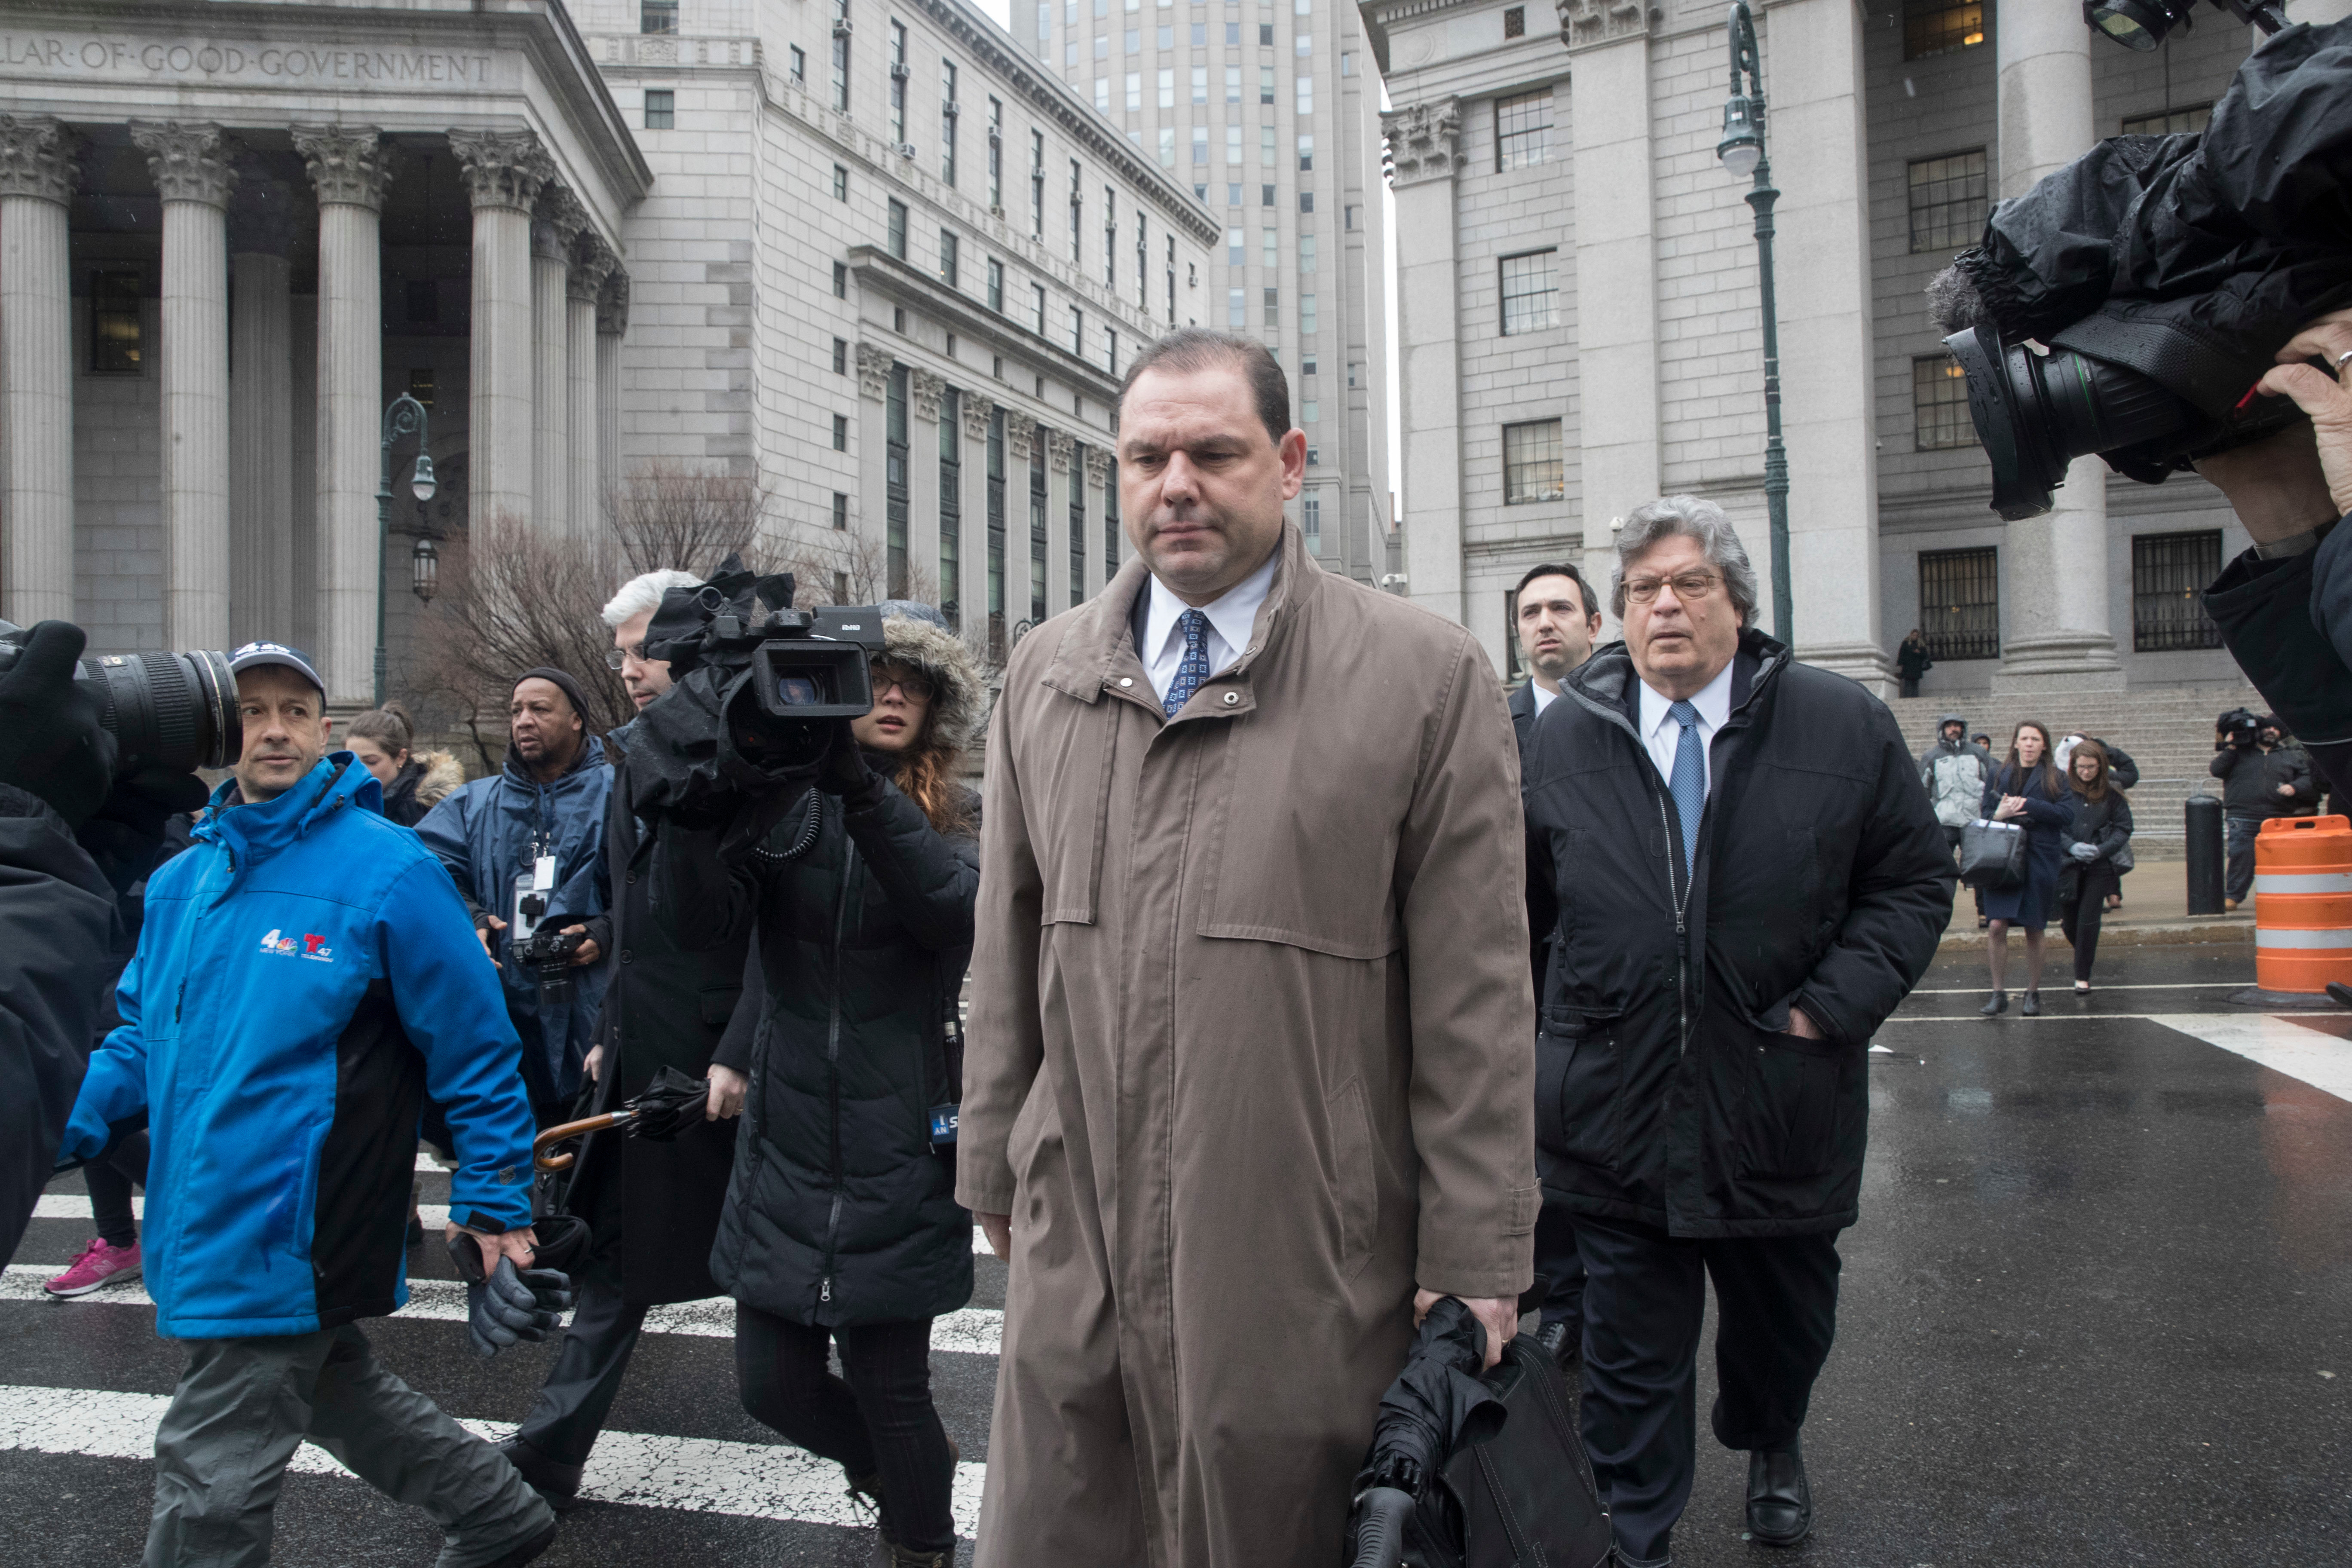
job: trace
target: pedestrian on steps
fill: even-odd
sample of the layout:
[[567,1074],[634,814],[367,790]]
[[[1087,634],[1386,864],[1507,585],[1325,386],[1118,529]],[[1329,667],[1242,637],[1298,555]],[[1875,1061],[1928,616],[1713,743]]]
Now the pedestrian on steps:
[[2095,740],[2082,740],[2074,747],[2067,767],[2072,822],[2065,832],[2058,892],[2062,930],[2073,947],[2074,991],[2088,994],[2104,911],[2119,883],[2120,868],[2116,863],[2127,846],[2135,827],[2125,791],[2112,781],[2107,751]]
[[1899,647],[1896,659],[1901,698],[1911,699],[1919,696],[1919,687],[1925,673],[1934,666],[1921,629],[1913,627]]
[[2006,760],[1986,784],[1979,808],[1983,817],[2017,823],[2026,833],[2026,876],[2016,887],[1987,890],[1984,904],[1990,920],[1987,947],[1991,994],[1979,1012],[1990,1017],[2006,1011],[2007,931],[2012,924],[2021,928],[2025,939],[2027,983],[2019,1011],[2028,1016],[2040,1015],[2039,986],[2043,963],[2043,937],[2050,908],[2056,895],[2063,835],[2074,820],[2066,786],[2053,760],[2048,728],[2030,720],[2018,722]]
[[439,801],[466,782],[463,768],[454,754],[445,751],[411,752],[415,723],[401,703],[387,700],[382,707],[357,714],[346,732],[348,747],[383,788],[384,817],[402,826],[415,827]]
[[[947,1568],[956,1547],[951,1500],[957,1455],[932,1405],[928,1354],[933,1319],[964,1307],[972,1292],[972,1216],[956,1203],[952,1117],[961,1091],[957,1001],[970,957],[980,876],[978,796],[958,782],[958,760],[985,710],[985,688],[970,653],[929,605],[884,603],[885,650],[872,663],[873,710],[837,735],[815,784],[765,839],[722,861],[719,833],[665,827],[656,868],[680,947],[690,952],[751,937],[757,957],[743,1000],[760,1012],[733,1169],[710,1259],[712,1278],[737,1300],[736,1356],[743,1408],[797,1445],[844,1466],[852,1490],[878,1508],[879,1561],[894,1568]],[[828,1372],[828,1349],[838,1345],[845,1376]]]

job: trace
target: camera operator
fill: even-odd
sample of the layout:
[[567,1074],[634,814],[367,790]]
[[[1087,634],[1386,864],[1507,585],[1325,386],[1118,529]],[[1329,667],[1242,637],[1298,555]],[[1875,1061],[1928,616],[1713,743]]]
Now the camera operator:
[[2235,910],[2250,891],[2255,871],[2255,843],[2263,823],[2275,816],[2301,815],[2318,797],[2307,755],[2299,748],[2285,745],[2280,721],[2273,716],[2257,717],[2242,708],[2222,714],[2215,737],[2216,752],[2209,765],[2209,774],[2223,781],[2227,864],[2225,889],[2227,909]]
[[68,1158],[95,1158],[124,1121],[152,1110],[145,1275],[160,1336],[188,1342],[188,1362],[156,1435],[156,1500],[144,1562],[152,1566],[266,1560],[284,1467],[307,1437],[383,1491],[424,1508],[445,1531],[444,1563],[521,1564],[547,1549],[555,1519],[502,1458],[377,1363],[356,1321],[393,1313],[405,1301],[404,1239],[420,1098],[428,1092],[446,1108],[459,1155],[448,1235],[498,1258],[498,1284],[475,1293],[475,1336],[485,1343],[515,1341],[488,1291],[510,1289],[532,1305],[530,1324],[561,1301],[562,1276],[517,1270],[534,1262],[528,1192],[531,1131],[515,1066],[517,1044],[454,889],[416,838],[380,816],[375,781],[348,752],[329,756],[321,684],[303,655],[266,642],[231,655],[243,750],[188,848],[150,878],[138,950],[116,988],[121,1026],[89,1064],[63,1143]]
[[[956,1000],[971,953],[979,878],[978,797],[956,781],[957,762],[984,711],[984,686],[968,651],[930,605],[894,600],[882,605],[883,647],[871,657],[872,710],[836,727],[814,778],[778,784],[778,823],[766,841],[666,826],[659,854],[662,900],[680,949],[728,949],[750,933],[760,961],[744,1005],[760,1008],[751,1084],[710,1271],[737,1302],[737,1362],[743,1408],[793,1442],[844,1466],[853,1490],[877,1500],[880,1540],[876,1560],[896,1568],[946,1568],[955,1552],[951,1500],[956,1455],[932,1405],[927,1356],[932,1319],[964,1307],[972,1290],[971,1215],[955,1202],[955,1142],[961,1068]],[[837,1342],[844,1378],[827,1372],[828,1349]]]
[[[682,951],[654,909],[656,834],[629,809],[630,752],[645,730],[634,720],[603,737],[614,775],[604,826],[616,967],[604,994],[586,1070],[596,1085],[592,1114],[614,1110],[639,1095],[664,1067],[710,1084],[704,1120],[667,1142],[607,1133],[588,1138],[572,1170],[565,1207],[589,1223],[593,1237],[586,1261],[575,1270],[579,1301],[547,1380],[516,1433],[500,1445],[525,1477],[557,1509],[568,1508],[632,1357],[648,1307],[719,1296],[709,1262],[733,1161],[735,1117],[743,1100],[750,1031],[729,1029],[741,991],[748,938],[741,936],[704,952]],[[672,688],[670,663],[646,655],[647,626],[667,589],[695,586],[701,579],[680,570],[645,573],[624,584],[602,611],[614,640],[609,660],[639,711]]]
[[[522,1071],[535,1118],[542,1128],[562,1119],[578,1088],[608,973],[597,965],[611,945],[604,826],[613,773],[599,739],[586,731],[586,699],[571,674],[541,666],[518,677],[509,701],[510,742],[499,773],[453,790],[415,828],[448,870],[472,910],[482,948],[499,964],[509,1016],[522,1042]],[[543,958],[517,945],[542,924],[567,939]]]

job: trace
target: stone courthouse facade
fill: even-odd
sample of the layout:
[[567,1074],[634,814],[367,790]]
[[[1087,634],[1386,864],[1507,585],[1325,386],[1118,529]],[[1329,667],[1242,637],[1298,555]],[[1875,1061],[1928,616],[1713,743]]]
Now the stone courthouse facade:
[[[551,534],[594,535],[607,489],[654,460],[756,478],[774,498],[770,543],[866,549],[896,586],[922,586],[1002,631],[1070,605],[1102,584],[1118,559],[1108,412],[1123,360],[1171,322],[1195,320],[1212,219],[975,9],[958,1],[751,0],[411,0],[400,5],[0,2],[0,616],[79,620],[98,649],[223,647],[262,635],[311,646],[340,707],[371,698],[379,581],[385,582],[395,691],[419,607],[406,590],[415,538],[450,539],[494,513]],[[437,493],[411,500],[414,435],[383,446],[387,406],[405,394],[424,405]],[[387,464],[395,501],[381,538],[376,498]]]

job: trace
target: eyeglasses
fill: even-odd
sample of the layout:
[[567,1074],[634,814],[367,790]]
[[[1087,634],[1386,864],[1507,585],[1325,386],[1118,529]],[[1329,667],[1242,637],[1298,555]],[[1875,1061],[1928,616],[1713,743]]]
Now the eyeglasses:
[[929,702],[935,694],[935,684],[928,679],[910,672],[898,671],[877,665],[871,667],[871,682],[875,697],[878,700],[895,685],[909,701]]
[[1625,597],[1631,603],[1646,605],[1654,601],[1662,588],[1670,583],[1677,599],[1685,602],[1706,598],[1724,579],[1716,574],[1695,572],[1666,578],[1640,578],[1625,580],[1622,586]]
[[639,662],[647,662],[645,643],[641,641],[626,647],[608,647],[605,652],[605,661],[609,668],[615,671],[621,671],[628,660],[634,659]]

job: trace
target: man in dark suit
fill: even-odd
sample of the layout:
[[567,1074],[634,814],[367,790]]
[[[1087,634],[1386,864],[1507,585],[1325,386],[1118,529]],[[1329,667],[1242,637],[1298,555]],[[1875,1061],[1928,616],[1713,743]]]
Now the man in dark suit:
[[[1564,679],[1591,657],[1602,617],[1591,584],[1573,563],[1540,563],[1522,576],[1512,599],[1514,634],[1529,679],[1511,692],[1508,706],[1524,765],[1537,716],[1559,697]],[[1570,1210],[1562,1203],[1546,1201],[1539,1214],[1535,1233],[1535,1271],[1548,1282],[1538,1338],[1572,1375],[1580,1357],[1584,1269],[1577,1250]],[[1530,927],[1532,980],[1536,997],[1542,998],[1551,930]]]

